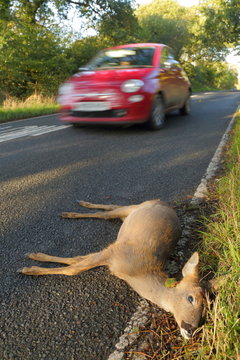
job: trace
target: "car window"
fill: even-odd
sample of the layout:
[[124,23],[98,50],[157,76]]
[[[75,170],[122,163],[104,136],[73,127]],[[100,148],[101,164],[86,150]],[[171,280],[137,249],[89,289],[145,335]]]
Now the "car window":
[[166,47],[162,49],[160,63],[160,67],[163,68],[164,68],[168,57],[168,50]]
[[169,48],[166,47],[162,49],[160,64],[160,67],[163,68],[167,68],[178,67],[178,62],[176,61],[172,52]]
[[93,70],[115,68],[147,67],[152,67],[153,57],[155,51],[154,47],[139,47],[135,48],[130,48],[108,49],[101,52],[91,61],[87,65],[88,68]]

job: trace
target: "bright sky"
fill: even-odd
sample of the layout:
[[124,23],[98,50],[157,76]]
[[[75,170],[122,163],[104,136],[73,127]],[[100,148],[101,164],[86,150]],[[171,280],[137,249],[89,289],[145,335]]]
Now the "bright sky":
[[[188,7],[194,5],[198,5],[199,1],[200,0],[177,0],[181,6],[182,5]],[[141,4],[146,4],[152,1],[150,0],[136,0],[136,3]]]
[[198,5],[199,4],[199,0],[178,0],[179,4],[187,7],[195,5]]

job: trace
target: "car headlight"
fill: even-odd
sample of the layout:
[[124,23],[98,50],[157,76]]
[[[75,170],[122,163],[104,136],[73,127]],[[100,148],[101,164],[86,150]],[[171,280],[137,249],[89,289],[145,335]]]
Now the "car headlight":
[[66,95],[72,92],[74,88],[74,85],[70,83],[66,83],[61,86],[60,87],[58,91],[58,93],[60,96],[65,95]]
[[144,84],[145,83],[141,80],[136,79],[132,79],[124,82],[121,86],[122,91],[126,93],[132,93],[138,91]]

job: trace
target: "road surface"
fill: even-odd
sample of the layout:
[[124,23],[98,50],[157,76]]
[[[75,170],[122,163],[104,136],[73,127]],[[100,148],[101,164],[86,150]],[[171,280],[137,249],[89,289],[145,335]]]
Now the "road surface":
[[107,203],[131,204],[154,198],[159,198],[169,201],[182,199],[192,195],[199,183],[240,100],[240,92],[216,92],[193,95],[193,107],[191,116],[180,116],[176,113],[168,116],[165,128],[155,132],[147,130],[141,126],[126,128],[87,128],[77,129],[59,122],[55,115],[8,123],[0,125],[0,213],[0,256],[1,300],[0,313],[0,360],[33,360],[37,359],[58,360],[105,360],[113,350],[114,346],[138,304],[139,298],[124,282],[111,276],[107,269],[98,268],[74,277],[57,276],[39,277],[26,277],[16,272],[19,267],[32,266],[33,262],[24,258],[25,253],[38,251],[60,256],[72,256],[100,250],[115,239],[121,223],[116,220],[108,222],[94,219],[76,220],[63,220],[58,215],[63,211],[80,211],[77,200]]

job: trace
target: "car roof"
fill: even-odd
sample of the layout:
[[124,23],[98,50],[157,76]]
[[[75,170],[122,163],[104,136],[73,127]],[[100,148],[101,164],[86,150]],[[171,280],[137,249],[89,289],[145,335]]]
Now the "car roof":
[[114,49],[130,47],[153,47],[162,48],[166,46],[167,45],[156,43],[131,43],[133,44],[129,44],[121,45],[108,48],[110,49]]

